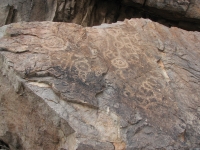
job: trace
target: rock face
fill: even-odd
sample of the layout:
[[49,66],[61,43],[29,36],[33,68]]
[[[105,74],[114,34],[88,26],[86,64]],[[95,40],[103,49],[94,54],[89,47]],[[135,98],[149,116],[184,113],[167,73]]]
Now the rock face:
[[166,0],[168,1],[160,0],[1,0],[0,7],[0,26],[11,23],[15,22],[24,21],[47,21],[66,22],[70,22],[82,25],[83,26],[90,26],[99,25],[103,23],[112,23],[118,21],[122,21],[126,18],[149,18],[155,21],[157,21],[167,26],[175,26],[183,28],[189,30],[195,30],[200,31],[200,0]]
[[8,145],[11,149],[44,150],[107,150],[164,149],[169,150],[178,149],[200,148],[200,47],[200,32],[190,32],[175,28],[169,28],[145,19],[132,19],[112,24],[105,24],[90,28],[86,28],[73,24],[48,22],[22,23],[11,24],[0,28],[0,112],[0,141]]

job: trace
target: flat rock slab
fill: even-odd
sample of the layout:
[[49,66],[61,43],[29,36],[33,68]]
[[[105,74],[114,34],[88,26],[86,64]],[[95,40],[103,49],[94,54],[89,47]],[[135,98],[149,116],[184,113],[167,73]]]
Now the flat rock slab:
[[[62,119],[56,123],[50,124],[52,127],[48,131],[57,135],[53,143],[54,147],[49,147],[48,149],[62,148],[72,150],[76,149],[107,150],[116,149],[114,150],[153,149],[175,149],[200,148],[200,75],[200,32],[190,32],[175,28],[168,28],[152,21],[143,19],[132,19],[112,24],[105,24],[90,28],[84,28],[78,25],[72,24],[46,22],[18,23],[0,27],[0,63],[2,79],[10,81],[10,86],[12,85],[16,95],[21,95],[22,99],[27,95],[27,90],[35,96],[37,100],[34,104],[34,108],[28,103],[27,107],[34,110],[42,104],[46,107],[44,112],[37,111],[40,117],[44,116],[48,120]],[[11,135],[15,133],[21,142],[21,147],[26,149],[37,146],[37,149],[42,149],[42,144],[37,142],[29,142],[37,140],[30,136],[31,129],[18,130],[9,126],[11,120],[5,121],[5,118],[9,116],[5,112],[1,122],[4,122],[4,126],[0,127],[0,138],[14,147],[14,142],[7,140],[7,135],[3,130],[9,131]],[[14,107],[10,110],[8,110],[12,98],[8,97],[7,103],[0,104],[0,109],[5,108],[4,112],[14,111]],[[12,120],[12,124],[16,127],[20,127],[24,128],[17,120]],[[49,134],[43,135],[37,130],[35,130],[35,136],[40,137],[45,137]],[[64,135],[55,131],[57,127],[63,131]],[[51,111],[53,111],[53,115],[46,116]],[[21,100],[22,104],[26,103],[26,100]],[[30,122],[32,124],[37,124],[37,122]],[[4,91],[0,95],[5,95]],[[25,116],[24,120],[29,120]],[[41,123],[41,126],[46,126]]]

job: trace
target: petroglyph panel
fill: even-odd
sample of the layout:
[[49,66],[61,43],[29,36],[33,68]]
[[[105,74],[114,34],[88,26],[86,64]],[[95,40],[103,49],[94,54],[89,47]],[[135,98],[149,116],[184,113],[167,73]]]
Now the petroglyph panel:
[[[52,89],[58,99],[56,103],[48,101],[44,98],[45,103],[52,104],[47,106],[60,113],[72,125],[74,130],[73,140],[77,140],[78,143],[86,140],[90,142],[92,137],[98,141],[106,141],[110,143],[122,143],[123,140],[127,145],[122,148],[131,149],[141,149],[145,145],[147,149],[155,149],[159,147],[173,149],[173,143],[177,149],[187,148],[186,143],[192,144],[199,142],[192,139],[198,139],[199,135],[195,135],[198,131],[198,106],[199,88],[197,79],[199,78],[199,34],[195,34],[173,28],[167,28],[146,20],[139,19],[136,19],[123,23],[111,25],[101,28],[83,28],[74,24],[66,24],[49,22],[47,23],[20,23],[15,26],[11,25],[10,27],[16,30],[12,36],[7,36],[0,43],[1,47],[6,47],[0,51],[0,66],[4,71],[5,77],[17,82],[20,76],[20,82],[27,81],[41,89],[36,89],[44,95],[44,88]],[[187,134],[187,142],[181,142],[182,148],[178,142],[180,135],[174,134],[176,129],[176,119],[181,119],[185,121],[191,129],[178,129],[178,132]],[[166,138],[157,137],[158,134],[163,135],[172,139],[169,144],[165,142]],[[108,131],[113,127],[112,121],[117,127],[114,132],[104,133],[104,131]],[[111,123],[106,121],[111,118],[102,118],[105,114],[113,116]],[[35,29],[28,32],[28,27]],[[178,50],[181,46],[185,50]],[[26,93],[19,97],[18,98],[26,96]],[[191,33],[191,37],[187,36]],[[18,29],[23,24],[25,25]],[[170,81],[165,80],[170,78]],[[12,84],[16,82],[9,82]]]

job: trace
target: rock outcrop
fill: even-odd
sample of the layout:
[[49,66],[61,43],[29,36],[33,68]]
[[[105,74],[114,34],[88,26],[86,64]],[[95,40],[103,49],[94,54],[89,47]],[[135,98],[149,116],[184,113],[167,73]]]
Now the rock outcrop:
[[11,23],[15,22],[24,21],[47,21],[66,22],[70,22],[82,25],[83,26],[90,26],[99,25],[103,23],[112,23],[118,21],[123,21],[126,17],[127,19],[134,18],[149,18],[170,27],[172,26],[176,26],[184,29],[200,31],[200,0],[166,0],[168,1],[160,0],[1,0],[0,7],[0,26]]
[[173,150],[200,148],[200,47],[200,33],[185,31],[174,27],[169,28],[146,19],[132,19],[112,24],[104,24],[94,27],[83,27],[73,24],[48,22],[20,23],[11,24],[0,28],[0,114],[0,140],[11,149],[44,150],[111,150],[160,149]]

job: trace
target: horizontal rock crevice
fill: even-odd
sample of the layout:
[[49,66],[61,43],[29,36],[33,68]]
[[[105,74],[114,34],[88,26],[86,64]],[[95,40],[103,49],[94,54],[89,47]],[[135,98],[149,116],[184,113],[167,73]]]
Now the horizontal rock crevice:
[[25,1],[21,0],[15,1],[5,1],[1,2],[0,7],[0,26],[11,23],[15,22],[24,21],[46,21],[65,22],[69,22],[79,24],[83,26],[94,26],[99,25],[103,23],[113,23],[119,21],[124,21],[124,19],[139,18],[148,18],[169,27],[178,27],[186,30],[195,31],[200,31],[200,4],[198,0],[171,0],[167,1],[149,0],[51,0],[47,1],[35,0],[29,0]]
[[[169,27],[173,26],[185,29],[186,30],[193,30],[200,31],[200,22],[199,18],[191,18],[187,16],[189,9],[191,2],[185,3],[171,2],[159,2],[164,4],[163,8],[159,8],[156,4],[156,2],[152,3],[155,5],[150,4],[153,2],[147,0],[138,2],[139,1],[121,0],[91,0],[86,2],[82,1],[82,6],[80,2],[74,1],[70,3],[70,2],[66,0],[64,4],[58,2],[58,6],[54,21],[72,22],[80,24],[84,26],[94,26],[99,25],[103,23],[113,23],[119,21],[123,21],[124,19],[139,18],[147,18],[160,23]],[[186,7],[183,11],[181,7]],[[68,6],[67,3],[73,4]],[[59,8],[63,6],[63,9]],[[172,4],[171,6],[168,4]],[[164,7],[166,4],[166,8]],[[178,6],[180,4],[180,8]],[[79,18],[80,20],[76,19]]]

